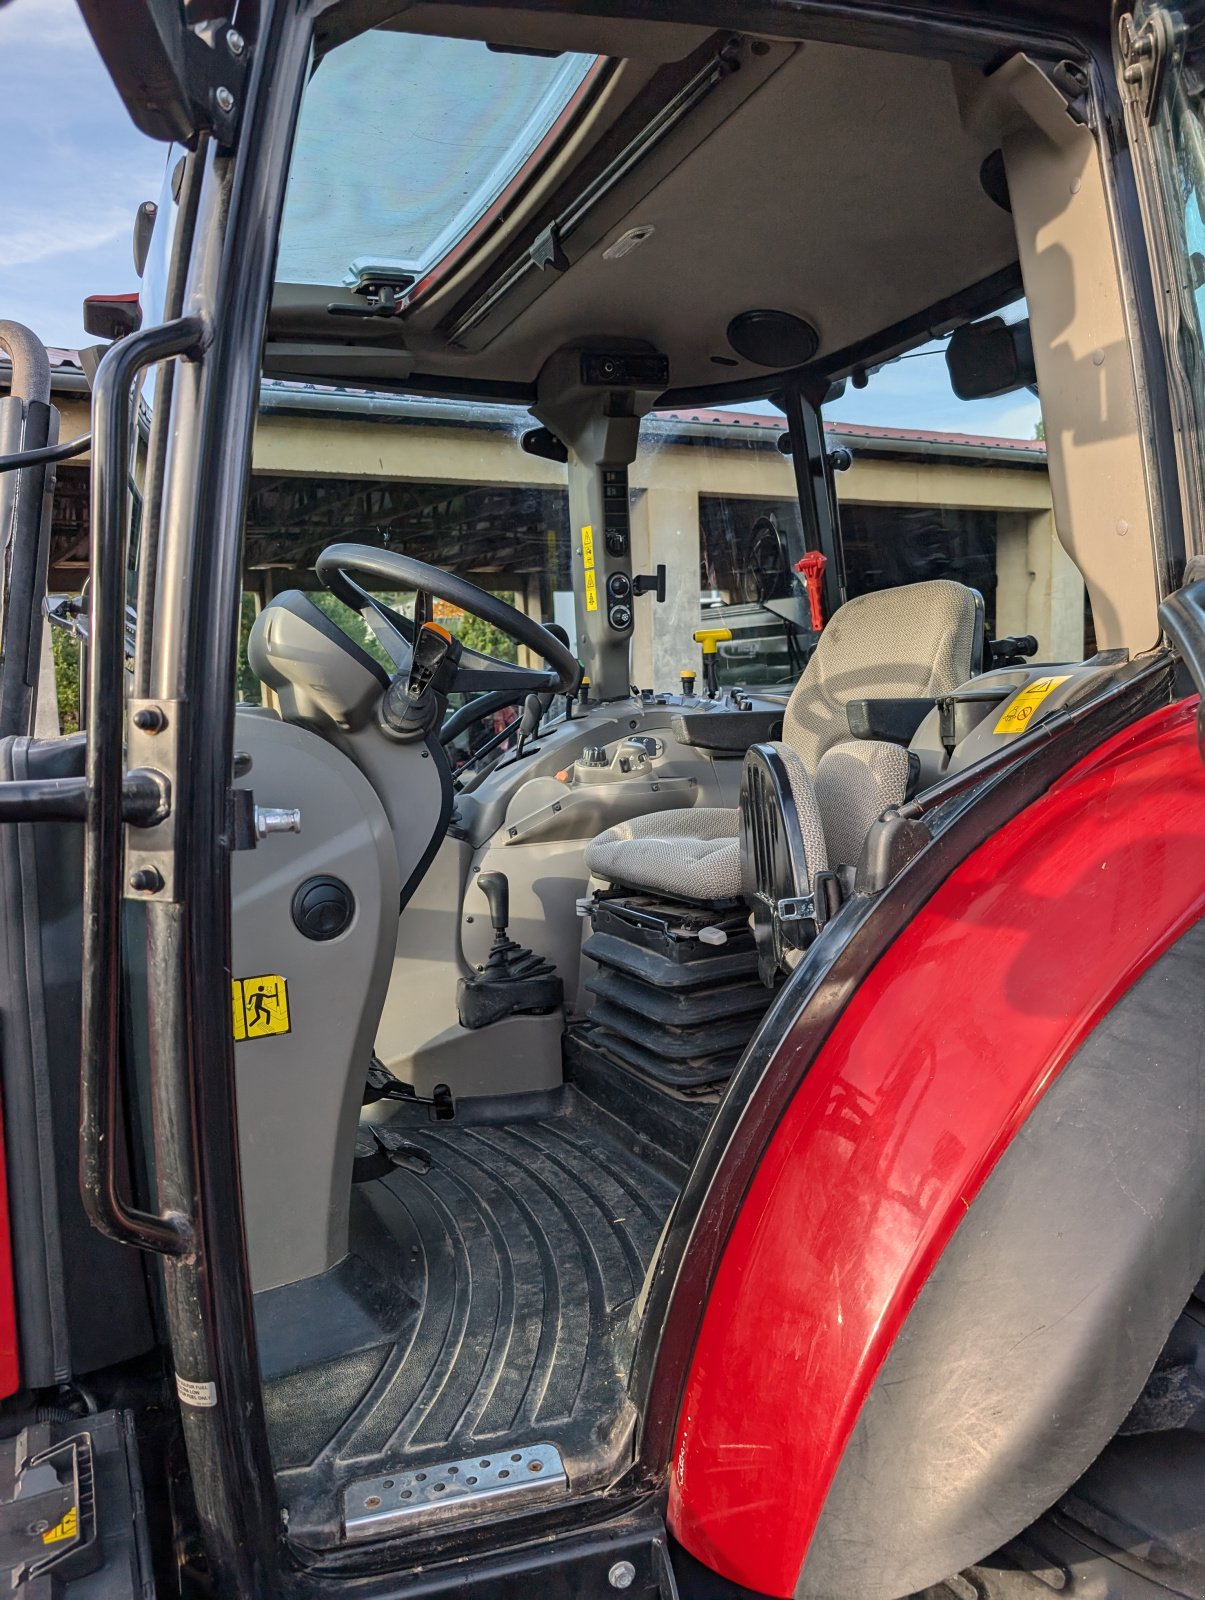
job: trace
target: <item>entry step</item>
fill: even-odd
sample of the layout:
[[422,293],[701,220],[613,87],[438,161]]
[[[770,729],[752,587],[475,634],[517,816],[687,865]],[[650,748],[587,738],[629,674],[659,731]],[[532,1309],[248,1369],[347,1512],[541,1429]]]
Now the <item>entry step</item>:
[[148,1600],[152,1590],[149,1548],[132,1421],[128,1412],[105,1412],[75,1419],[31,1424],[14,1437],[0,1441],[0,1587],[32,1600],[53,1600],[104,1596],[106,1600]]
[[344,1492],[344,1529],[347,1540],[378,1538],[423,1527],[477,1509],[485,1510],[553,1496],[568,1490],[568,1478],[558,1449],[553,1444],[543,1443],[512,1450],[482,1451],[479,1455],[358,1481],[350,1485]]

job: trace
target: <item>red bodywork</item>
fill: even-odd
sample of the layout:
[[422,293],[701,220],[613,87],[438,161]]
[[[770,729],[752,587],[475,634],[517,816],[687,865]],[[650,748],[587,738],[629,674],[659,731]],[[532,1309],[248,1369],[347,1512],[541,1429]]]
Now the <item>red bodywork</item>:
[[669,1523],[684,1547],[720,1574],[771,1596],[792,1595],[824,1501],[863,1403],[927,1277],[994,1165],[1045,1090],[1093,1027],[1153,961],[1205,912],[1205,782],[1191,701],[1159,712],[1107,742],[956,867],[858,987],[781,1120],[738,1215],[707,1304],[684,1395],[671,1477]]

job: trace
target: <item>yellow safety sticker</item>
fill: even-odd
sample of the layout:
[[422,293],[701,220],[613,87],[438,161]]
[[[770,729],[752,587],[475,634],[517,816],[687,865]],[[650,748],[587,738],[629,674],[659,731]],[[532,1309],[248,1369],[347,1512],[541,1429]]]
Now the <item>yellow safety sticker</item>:
[[585,574],[585,596],[586,608],[588,612],[598,611],[598,595],[596,573],[592,570],[587,570]]
[[72,1506],[57,1524],[42,1533],[42,1544],[49,1545],[78,1537],[78,1509]]
[[233,999],[233,1032],[236,1042],[289,1033],[291,1029],[286,979],[279,975],[261,975],[232,981]]
[[1035,712],[1049,695],[1071,675],[1060,675],[1040,678],[1022,688],[1012,699],[996,723],[993,731],[997,734],[1017,734],[1025,731]]
[[583,566],[588,573],[595,568],[595,560],[593,530],[591,525],[584,525],[581,530],[582,540]]

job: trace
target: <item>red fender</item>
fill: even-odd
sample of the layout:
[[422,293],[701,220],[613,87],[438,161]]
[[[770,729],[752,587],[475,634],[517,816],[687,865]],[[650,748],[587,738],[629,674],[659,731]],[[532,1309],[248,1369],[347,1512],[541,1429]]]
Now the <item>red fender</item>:
[[[1109,740],[958,865],[859,985],[776,1128],[727,1242],[707,1304],[685,1387],[670,1481],[669,1528],[690,1553],[730,1580],[774,1597],[793,1594],[820,1513],[860,1410],[927,1277],[1001,1154],[1063,1065],[1124,992],[1205,910],[1205,785],[1192,700],[1161,710]],[[798,1048],[794,1029],[780,1048]]]

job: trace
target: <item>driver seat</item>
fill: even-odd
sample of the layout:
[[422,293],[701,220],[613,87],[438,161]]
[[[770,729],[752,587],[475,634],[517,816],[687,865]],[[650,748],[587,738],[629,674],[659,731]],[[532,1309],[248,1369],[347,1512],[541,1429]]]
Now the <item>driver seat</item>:
[[[822,759],[850,739],[847,704],[861,699],[940,699],[973,675],[982,646],[982,602],[973,589],[944,578],[868,593],[850,600],[833,614],[790,697],[784,715],[782,741],[823,793]],[[607,830],[586,846],[585,863],[593,877],[614,884],[694,901],[733,898],[742,894],[738,809],[702,807],[641,816]],[[859,766],[873,777],[874,765],[842,761],[845,774]]]

